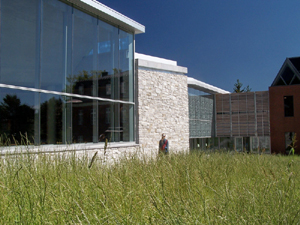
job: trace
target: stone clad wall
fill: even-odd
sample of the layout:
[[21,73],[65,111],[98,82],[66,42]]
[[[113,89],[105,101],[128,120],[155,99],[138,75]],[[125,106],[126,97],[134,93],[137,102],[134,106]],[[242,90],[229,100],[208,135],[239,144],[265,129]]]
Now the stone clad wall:
[[141,67],[140,63],[137,59],[137,75],[136,79],[137,85],[137,123],[138,135],[137,139],[143,152],[153,155],[157,154],[158,150],[158,143],[162,133],[166,133],[169,144],[170,152],[186,151],[189,147],[189,126],[188,103],[188,99],[187,76],[183,73],[169,71],[153,68]]
[[104,143],[100,143],[94,144],[91,143],[87,144],[60,145],[27,146],[10,146],[2,148],[0,152],[0,157],[12,156],[16,156],[20,155],[24,153],[34,155],[37,157],[41,154],[52,155],[59,155],[67,157],[75,156],[77,158],[81,159],[85,157],[90,161],[96,153],[95,163],[97,161],[103,163],[112,163],[117,162],[125,158],[130,159],[128,158],[136,157],[141,159],[145,159],[142,157],[148,157],[140,149],[140,145],[133,143],[122,143],[124,144],[116,143],[108,143],[107,148],[104,148]]

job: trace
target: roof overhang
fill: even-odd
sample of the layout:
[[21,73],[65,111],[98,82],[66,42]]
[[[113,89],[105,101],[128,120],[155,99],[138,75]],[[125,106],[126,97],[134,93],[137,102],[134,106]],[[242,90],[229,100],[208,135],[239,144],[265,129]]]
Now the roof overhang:
[[177,65],[177,61],[170,60],[166,59],[138,53],[135,53],[135,57],[137,64],[139,68],[147,68],[159,70],[174,72],[182,74],[187,74],[188,70],[186,67],[182,67]]
[[73,4],[81,9],[88,11],[88,12],[97,16],[102,19],[106,20],[119,27],[132,32],[135,34],[145,33],[145,26],[144,26],[133,20],[114,10],[99,2],[95,0],[63,0],[69,3]]
[[187,80],[188,86],[188,87],[211,94],[227,94],[231,92],[229,92],[224,90],[208,84],[195,79],[190,77],[189,76]]

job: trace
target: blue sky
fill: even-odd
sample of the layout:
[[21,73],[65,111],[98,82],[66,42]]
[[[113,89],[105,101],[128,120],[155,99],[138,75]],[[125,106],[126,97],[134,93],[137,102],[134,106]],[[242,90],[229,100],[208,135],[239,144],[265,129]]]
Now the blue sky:
[[245,86],[249,85],[253,92],[267,90],[276,76],[286,57],[300,56],[300,0],[294,0],[216,0],[98,0],[102,3],[114,9],[140,23],[146,27],[146,33],[136,35],[136,52],[164,58],[174,60],[181,66],[188,67],[188,76],[232,92],[234,84],[238,78]]

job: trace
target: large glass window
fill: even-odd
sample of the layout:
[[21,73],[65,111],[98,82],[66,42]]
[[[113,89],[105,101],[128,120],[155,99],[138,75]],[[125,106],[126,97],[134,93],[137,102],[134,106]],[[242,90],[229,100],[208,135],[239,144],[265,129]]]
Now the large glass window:
[[0,83],[23,86],[26,87],[34,87],[39,88],[39,78],[38,74],[39,66],[39,35],[40,31],[39,8],[38,0],[27,1],[21,0],[16,0],[12,1],[6,0],[1,0],[1,45],[0,58],[1,56],[0,65],[1,72],[0,79]]
[[41,144],[62,144],[63,142],[63,111],[64,103],[62,97],[57,95],[43,94],[41,94],[41,102],[40,111],[41,117],[41,126],[40,132],[41,140]]
[[120,61],[120,68],[119,66],[120,74],[120,84],[119,88],[120,94],[120,99],[128,101],[133,101],[133,86],[132,88],[133,82],[133,47],[132,49],[133,41],[133,35],[127,33],[123,31],[120,31],[119,43]]
[[93,100],[80,98],[73,98],[67,103],[72,104],[72,128],[73,128],[72,132],[73,136],[72,137],[72,143],[81,143],[92,142],[93,140],[93,127],[95,115],[94,114]]
[[121,137],[121,141],[133,141],[134,139],[134,122],[133,124],[134,118],[134,112],[133,114],[134,109],[134,105],[124,104],[121,107],[120,115],[121,121],[121,125],[123,132]]
[[73,41],[73,45],[72,66],[73,64],[72,72],[73,84],[75,88],[73,89],[73,93],[79,94],[77,87],[81,86],[84,87],[84,95],[97,96],[97,92],[93,93],[93,88],[95,77],[92,75],[96,75],[97,69],[97,19],[79,10],[75,9],[74,12],[74,22]]
[[66,88],[67,82],[66,78],[70,71],[71,60],[72,32],[71,30],[72,26],[71,21],[72,17],[71,12],[71,7],[59,1],[55,0],[48,0],[43,2],[42,26],[41,45],[41,88],[43,89],[64,92],[69,91]]
[[[24,143],[24,136],[29,144],[56,144],[98,142],[107,139],[112,142],[127,141],[134,141],[134,100],[133,43],[134,35],[116,27],[59,0],[33,0],[29,1],[17,0],[1,0],[0,66],[0,84],[4,87],[0,88],[0,131],[1,143],[12,144]],[[9,87],[4,85],[15,85],[18,87]]]
[[98,83],[98,93],[99,97],[114,99],[120,99],[119,94],[120,96],[119,86],[120,88],[119,61],[119,45],[118,41],[119,33],[117,28],[110,25],[101,21],[98,21],[98,30],[99,34],[98,39],[97,48],[94,52],[98,53],[97,61],[99,82]]
[[34,101],[35,97],[33,92],[27,92],[16,90],[1,88],[0,91],[0,146],[13,145],[23,145],[34,144],[35,140],[34,126],[35,124],[35,109],[36,109]]

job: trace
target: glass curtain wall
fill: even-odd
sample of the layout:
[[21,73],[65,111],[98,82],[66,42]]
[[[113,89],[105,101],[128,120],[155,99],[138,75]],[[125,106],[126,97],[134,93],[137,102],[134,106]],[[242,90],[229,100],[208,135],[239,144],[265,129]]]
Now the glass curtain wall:
[[1,101],[0,106],[0,130],[1,134],[0,139],[0,145],[25,145],[29,143],[33,143],[35,138],[34,139],[35,131],[35,111],[36,107],[34,99],[36,94],[32,92],[25,92],[23,91],[4,88],[0,88],[0,97]]
[[[42,144],[58,144],[96,142],[108,140],[112,142],[127,141],[134,141],[134,124],[133,45],[134,35],[94,17],[58,0],[33,0],[29,1],[17,0],[0,0],[1,7],[0,60],[0,110],[0,127],[1,143],[5,145],[12,144],[19,144],[26,136],[29,143]],[[8,88],[7,85],[15,85]]]

